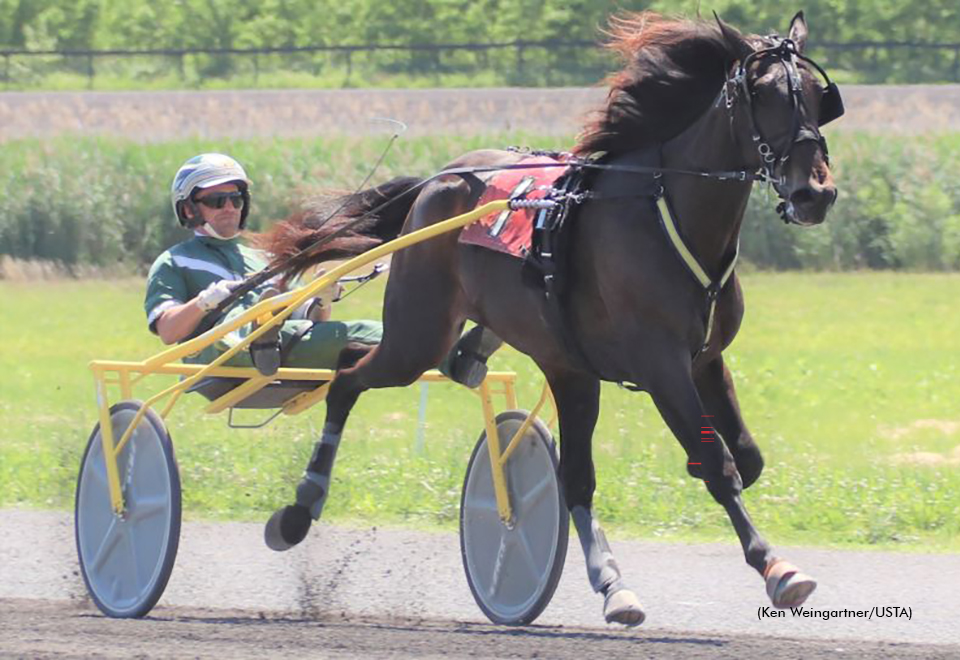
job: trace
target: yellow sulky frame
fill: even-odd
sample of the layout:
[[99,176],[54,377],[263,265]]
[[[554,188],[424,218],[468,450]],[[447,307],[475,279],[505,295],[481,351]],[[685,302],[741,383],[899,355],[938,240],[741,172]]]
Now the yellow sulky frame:
[[[244,383],[209,404],[204,412],[212,414],[230,408],[276,380],[327,381],[315,389],[297,395],[283,405],[280,412],[290,415],[298,414],[324,399],[336,372],[324,369],[282,368],[273,376],[263,376],[253,367],[229,367],[221,365],[275,325],[281,323],[301,304],[347,274],[401,249],[467,225],[482,217],[509,208],[506,199],[487,203],[469,212],[400,237],[339,265],[307,285],[293,291],[261,301],[237,318],[217,326],[197,337],[140,362],[93,361],[90,365],[94,375],[102,443],[111,502],[116,514],[122,516],[125,508],[117,464],[119,455],[148,409],[164,399],[168,399],[159,416],[165,419],[181,395],[204,377],[229,377],[246,379]],[[553,398],[548,385],[544,385],[539,401],[502,453],[500,448],[493,397],[503,395],[507,408],[516,408],[515,374],[511,372],[490,372],[477,392],[481,401],[499,516],[504,523],[513,523],[506,476],[505,465],[547,400]],[[107,385],[118,385],[122,399],[132,399],[133,386],[153,374],[180,375],[180,381],[144,401],[129,426],[115,443],[111,421]],[[233,330],[255,320],[262,324],[236,345],[206,365],[178,363],[180,359],[198,352]],[[421,376],[422,381],[446,381],[438,371],[430,371]]]

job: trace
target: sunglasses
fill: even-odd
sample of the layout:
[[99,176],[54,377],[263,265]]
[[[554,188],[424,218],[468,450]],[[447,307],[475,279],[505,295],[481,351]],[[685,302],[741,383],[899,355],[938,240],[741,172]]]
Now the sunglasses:
[[244,203],[244,195],[240,192],[225,192],[223,193],[214,193],[202,198],[195,199],[196,202],[213,209],[222,209],[229,200],[234,209],[240,209]]

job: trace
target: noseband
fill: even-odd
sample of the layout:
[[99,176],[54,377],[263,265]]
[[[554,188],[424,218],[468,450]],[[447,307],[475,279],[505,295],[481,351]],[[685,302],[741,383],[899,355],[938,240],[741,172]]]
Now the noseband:
[[[794,147],[798,144],[809,141],[818,142],[828,165],[829,158],[826,140],[818,129],[845,114],[843,102],[836,84],[832,82],[824,69],[811,59],[801,54],[792,39],[779,39],[773,46],[752,52],[738,64],[732,76],[727,79],[721,92],[721,97],[732,118],[736,100],[742,98],[747,106],[752,140],[756,146],[761,158],[761,173],[776,186],[785,184],[783,175],[777,177],[775,173],[781,170],[788,160]],[[791,137],[785,150],[779,155],[761,133],[757,124],[748,70],[752,63],[762,58],[772,58],[784,67],[792,109],[792,120]],[[800,60],[814,68],[824,79],[826,86],[822,97],[817,125],[802,124],[800,115],[802,104],[802,80],[797,66]]]

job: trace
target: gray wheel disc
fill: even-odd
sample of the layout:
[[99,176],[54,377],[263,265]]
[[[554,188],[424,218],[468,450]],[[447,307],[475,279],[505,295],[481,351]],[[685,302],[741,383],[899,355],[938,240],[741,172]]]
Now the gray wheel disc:
[[[162,421],[154,412],[148,411],[119,456],[118,467],[126,507],[123,516],[115,515],[110,499],[99,424],[94,428],[83,457],[77,486],[75,508],[75,533],[80,567],[90,595],[103,614],[113,617],[141,617],[149,612],[162,595],[172,570],[178,547],[181,513],[181,492],[179,475],[171,441]],[[110,409],[114,440],[118,441],[140,407],[139,402],[126,401],[116,404]]]
[[[552,597],[560,578],[566,554],[569,530],[569,516],[557,475],[557,459],[550,431],[537,419],[507,462],[506,472],[514,523],[511,530],[499,519],[485,432],[479,439],[469,462],[461,499],[460,526],[461,553],[468,583],[478,605],[489,619],[497,624],[520,625],[531,623],[544,609]],[[508,411],[496,416],[501,451],[506,448],[528,414],[522,411]]]

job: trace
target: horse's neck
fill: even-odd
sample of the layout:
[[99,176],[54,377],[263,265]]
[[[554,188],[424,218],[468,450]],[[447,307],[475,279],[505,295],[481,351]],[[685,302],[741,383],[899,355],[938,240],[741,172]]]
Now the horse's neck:
[[[718,277],[736,248],[741,226],[752,184],[748,182],[721,181],[684,175],[674,175],[667,178],[666,189],[678,223],[694,254],[712,276]],[[713,109],[683,133],[663,146],[663,167],[704,171],[744,170],[742,151],[734,141],[725,113]]]

